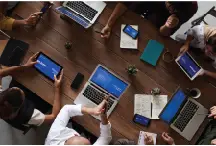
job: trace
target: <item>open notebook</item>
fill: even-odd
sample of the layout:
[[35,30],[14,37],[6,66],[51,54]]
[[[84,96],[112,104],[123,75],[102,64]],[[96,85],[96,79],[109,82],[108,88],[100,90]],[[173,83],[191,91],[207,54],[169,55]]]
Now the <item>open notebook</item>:
[[144,135],[145,133],[150,136],[151,135],[153,137],[154,145],[156,145],[156,142],[157,134],[148,132],[140,131],[138,142],[138,145],[145,145],[144,140]]
[[157,96],[142,94],[135,94],[134,101],[134,114],[138,114],[146,117],[152,119],[159,119],[158,117],[160,113],[167,103],[167,95],[155,95]]

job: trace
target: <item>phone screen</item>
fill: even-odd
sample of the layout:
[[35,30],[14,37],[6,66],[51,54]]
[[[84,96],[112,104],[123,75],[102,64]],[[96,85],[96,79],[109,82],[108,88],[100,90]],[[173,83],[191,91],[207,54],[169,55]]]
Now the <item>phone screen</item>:
[[130,25],[126,25],[123,31],[134,39],[136,39],[138,34],[138,31],[131,26]]
[[136,114],[135,115],[133,121],[136,123],[146,126],[148,126],[150,122],[150,119],[140,115]]
[[48,2],[47,4],[45,4],[43,8],[42,8],[40,12],[44,13],[43,14],[49,9],[50,5]]

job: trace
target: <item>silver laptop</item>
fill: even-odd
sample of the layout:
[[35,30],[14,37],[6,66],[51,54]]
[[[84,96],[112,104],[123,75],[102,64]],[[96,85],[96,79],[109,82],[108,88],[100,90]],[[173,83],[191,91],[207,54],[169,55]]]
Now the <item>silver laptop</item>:
[[207,113],[208,115],[208,110],[205,108],[199,103],[193,99],[189,97],[179,88],[177,90],[167,104],[162,111],[159,116],[160,119],[169,124],[172,129],[173,129],[189,141],[191,140],[202,123],[206,117]]
[[[101,103],[103,100],[105,95],[110,95],[110,97],[108,101],[108,105],[107,114],[109,116],[119,101],[121,96],[122,96],[129,86],[129,83],[125,81],[119,77],[115,74],[105,67],[101,65],[98,65],[87,82],[86,83],[83,89],[79,94],[77,98],[75,99],[74,103],[76,104],[80,104],[85,105],[88,107],[94,107]],[[100,118],[98,117],[94,117],[98,119]]]
[[86,28],[90,27],[95,22],[98,17],[102,12],[104,9],[106,5],[107,4],[101,1],[65,1],[62,6],[72,11],[74,13],[72,14],[67,15],[72,19]]

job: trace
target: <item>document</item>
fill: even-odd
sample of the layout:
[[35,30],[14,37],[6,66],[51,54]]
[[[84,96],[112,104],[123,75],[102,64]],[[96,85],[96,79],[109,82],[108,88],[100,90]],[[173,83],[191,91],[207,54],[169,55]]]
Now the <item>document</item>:
[[135,94],[134,101],[134,114],[138,114],[151,119],[159,119],[158,117],[160,113],[167,103],[167,95],[157,95],[157,96],[141,94]]
[[153,137],[154,145],[156,145],[156,142],[157,134],[153,133],[146,132],[142,131],[140,131],[138,142],[138,145],[146,145],[144,142],[144,136],[145,132],[147,135],[151,135]]
[[[134,39],[129,36],[125,33],[124,34],[123,30],[125,26],[125,24],[122,24],[121,29],[120,45],[120,48],[133,49],[138,49],[138,39]],[[138,30],[138,26],[136,25],[131,25],[134,29]]]

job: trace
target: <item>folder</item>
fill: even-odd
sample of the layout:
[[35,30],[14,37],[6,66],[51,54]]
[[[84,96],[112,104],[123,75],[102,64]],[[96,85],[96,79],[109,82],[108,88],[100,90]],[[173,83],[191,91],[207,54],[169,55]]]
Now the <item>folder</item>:
[[164,45],[163,45],[155,40],[150,40],[147,45],[143,52],[143,54],[141,55],[140,59],[154,66],[156,66],[158,60],[160,56],[164,49]]

